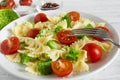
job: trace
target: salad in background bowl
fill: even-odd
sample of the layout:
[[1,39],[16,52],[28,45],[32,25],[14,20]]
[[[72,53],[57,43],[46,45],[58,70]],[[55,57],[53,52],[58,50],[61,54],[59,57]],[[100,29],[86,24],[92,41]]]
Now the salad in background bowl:
[[[92,15],[80,12],[74,11],[67,12],[63,13],[55,12],[53,11],[52,13],[48,12],[45,12],[37,13],[25,16],[18,19],[11,23],[1,30],[0,35],[3,33],[6,35],[0,37],[1,48],[1,52],[0,56],[2,60],[0,62],[1,66],[9,72],[19,77],[27,79],[36,79],[34,80],[50,79],[54,80],[59,79],[79,79],[85,76],[95,72],[99,71],[104,68],[116,57],[118,52],[118,48],[108,41],[103,41],[102,39],[94,37],[82,36],[77,37],[75,36],[68,36],[70,32],[72,29],[85,28],[100,28],[106,31],[111,35],[112,33],[112,39],[117,42],[119,42],[119,39],[118,34],[114,28],[109,24],[105,21],[99,18]],[[7,66],[11,66],[8,69]]]

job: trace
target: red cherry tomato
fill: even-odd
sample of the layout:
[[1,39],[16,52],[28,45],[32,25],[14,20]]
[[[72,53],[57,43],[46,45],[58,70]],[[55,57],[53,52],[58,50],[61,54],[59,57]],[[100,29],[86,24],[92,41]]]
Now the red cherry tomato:
[[110,35],[111,34],[110,30],[106,27],[98,26],[97,28],[103,29],[104,30]]
[[61,31],[57,34],[57,36],[59,41],[63,44],[69,45],[73,43],[77,40],[77,37],[75,36],[69,36],[70,32],[70,30],[63,30]]
[[0,4],[0,9],[10,9],[14,8],[16,4],[15,4],[14,0],[6,0],[2,3],[4,4]]
[[37,35],[38,33],[39,35],[40,29],[38,28],[33,28],[29,30],[27,36],[33,38],[35,38]]
[[68,75],[72,72],[73,68],[72,64],[69,60],[65,59],[60,59],[60,60],[52,62],[52,69],[55,74],[60,77],[63,77]]
[[93,43],[89,43],[87,44],[82,48],[87,51],[88,58],[91,62],[95,63],[93,62],[97,62],[101,59],[102,55],[102,51],[101,46],[100,48],[97,44]]
[[32,0],[21,0],[19,1],[20,5],[25,6],[31,6],[32,4]]
[[[105,30],[110,36],[112,36],[110,31],[107,27],[97,26],[99,27],[95,27],[98,28]],[[96,37],[94,37],[92,38],[98,41],[102,41],[100,42],[104,41],[102,38]]]
[[0,46],[0,49],[3,54],[8,55],[15,54],[13,53],[17,52],[17,50],[18,50],[20,46],[20,42],[18,38],[16,37],[10,37],[10,38],[3,41],[2,42]]
[[70,17],[71,20],[74,21],[78,21],[80,18],[80,14],[79,13],[75,11],[72,11],[68,13]]
[[40,21],[43,22],[49,21],[48,20],[48,19],[46,15],[47,14],[41,13],[40,13],[36,15],[34,19],[35,24],[36,23]]

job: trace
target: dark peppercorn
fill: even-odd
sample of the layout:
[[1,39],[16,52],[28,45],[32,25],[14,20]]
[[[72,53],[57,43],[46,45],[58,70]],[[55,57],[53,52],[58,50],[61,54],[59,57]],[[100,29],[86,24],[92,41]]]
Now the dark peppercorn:
[[49,2],[44,4],[43,3],[42,8],[53,8],[59,6],[59,4],[55,3],[54,3]]

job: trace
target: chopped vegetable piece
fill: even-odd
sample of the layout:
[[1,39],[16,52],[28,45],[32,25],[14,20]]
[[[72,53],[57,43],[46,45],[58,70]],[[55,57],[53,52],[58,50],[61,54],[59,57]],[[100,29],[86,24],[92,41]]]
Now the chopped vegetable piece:
[[39,34],[40,30],[39,28],[33,28],[29,30],[27,34],[28,37],[34,38]]
[[86,24],[88,25],[84,28],[92,28],[94,27],[90,24]]
[[86,41],[87,41],[91,40],[86,36],[83,36],[82,39]]
[[58,47],[55,41],[51,40],[50,39],[47,43],[48,46],[53,49],[58,49]]
[[77,61],[78,57],[79,57],[80,51],[74,48],[75,49],[71,49],[67,55],[66,53],[66,58],[72,61]]
[[38,13],[34,18],[34,23],[37,23],[41,21],[41,22],[45,22],[48,21],[47,15],[44,13]]
[[35,23],[31,21],[27,21],[32,24],[33,28],[35,25]]
[[[110,31],[107,27],[102,26],[98,26],[95,28],[99,28],[102,29],[106,31],[111,38],[112,36],[112,35]],[[102,40],[104,39],[98,37],[92,36],[92,38],[96,40],[101,42],[104,41],[106,40]]]
[[48,33],[49,29],[48,28],[44,28],[42,30],[41,28],[39,35],[38,33],[37,37],[43,37]]
[[7,55],[10,55],[15,54],[20,47],[20,42],[18,38],[19,37],[14,37],[16,36],[12,37],[11,37],[8,39],[3,40],[0,45],[0,50],[3,54]]
[[67,13],[62,19],[62,20],[66,20],[67,22],[67,28],[71,27],[71,23],[70,25],[71,22],[70,17]]
[[72,72],[73,68],[73,66],[71,62],[69,60],[65,59],[60,59],[60,60],[52,62],[52,69],[55,74],[60,77],[63,77],[68,75]]
[[80,13],[75,11],[72,11],[68,13],[70,17],[71,22],[72,21],[76,21],[80,20]]
[[70,49],[70,48],[71,47],[67,46],[65,47],[67,52],[69,53]]
[[82,39],[84,36],[77,36],[78,39]]
[[61,26],[57,26],[54,31],[56,34],[62,30],[63,30],[63,27]]
[[29,54],[26,52],[22,54],[21,55],[21,63],[23,64],[34,61],[36,59],[27,55]]
[[60,43],[64,44],[69,45],[73,43],[77,40],[77,37],[75,36],[69,36],[71,31],[69,30],[64,30],[60,31],[57,35],[58,39],[60,42]]
[[24,42],[20,42],[20,48],[25,48],[23,47],[29,46]]
[[52,73],[52,69],[51,66],[52,60],[51,59],[47,57],[48,58],[42,59],[38,62],[38,70],[41,74],[46,75],[48,75]]

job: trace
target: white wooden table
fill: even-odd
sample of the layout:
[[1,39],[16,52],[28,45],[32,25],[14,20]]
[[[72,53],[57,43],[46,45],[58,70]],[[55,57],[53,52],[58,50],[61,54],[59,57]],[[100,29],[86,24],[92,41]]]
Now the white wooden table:
[[[111,24],[120,32],[120,0],[63,0],[63,10],[81,10],[79,11],[84,12],[92,14],[97,16],[105,20]],[[105,69],[98,73],[88,77],[82,80],[120,80],[120,55],[118,55],[118,57]],[[0,69],[0,80],[22,80],[24,79],[20,79],[10,74],[1,68]],[[8,67],[9,69],[9,66]]]

